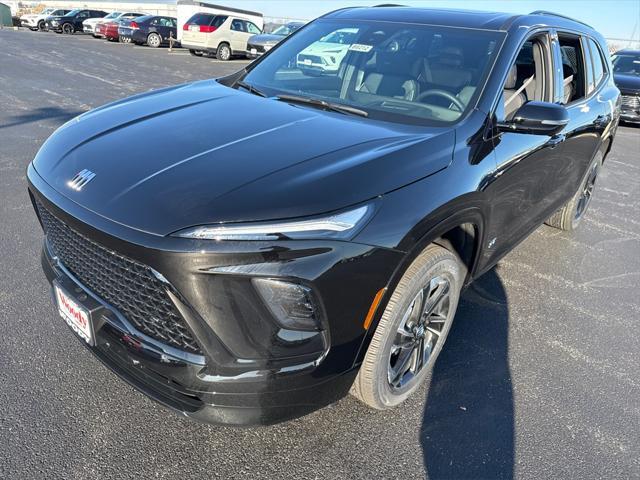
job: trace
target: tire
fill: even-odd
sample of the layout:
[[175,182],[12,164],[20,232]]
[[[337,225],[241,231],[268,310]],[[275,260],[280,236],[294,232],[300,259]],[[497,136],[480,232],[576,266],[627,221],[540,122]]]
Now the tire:
[[[382,315],[350,393],[371,408],[382,410],[394,407],[401,403],[423,384],[430,374],[449,332],[456,310],[462,285],[464,269],[459,262],[457,256],[441,246],[430,244],[409,266],[395,289]],[[422,320],[425,304],[422,299],[427,299],[426,305],[433,303],[438,306],[432,316],[426,317],[429,328],[414,323],[412,319]],[[396,370],[401,373],[406,355],[410,356],[409,367],[400,381],[396,383]],[[422,353],[423,365],[418,369],[418,358],[413,351],[419,346],[422,339]],[[406,345],[408,338],[413,346],[407,347],[397,346],[401,338]],[[434,300],[444,293],[439,304]],[[432,332],[438,329],[438,335]],[[407,349],[412,349],[410,355]]]
[[226,43],[220,43],[216,51],[216,57],[217,59],[222,61],[226,61],[230,60],[231,56],[231,51],[230,46]]
[[66,34],[70,34],[69,35],[74,33],[74,29],[73,25],[69,23],[66,23],[62,25],[62,33]]
[[150,33],[147,38],[147,42],[146,42],[149,47],[156,48],[160,47],[162,43],[162,38],[156,33]]
[[198,51],[193,49],[189,49],[189,52],[191,55],[200,57],[204,54],[200,51]]
[[37,29],[35,30],[41,31],[45,31],[46,27],[46,25],[44,21],[42,20],[40,20],[37,25]]
[[598,175],[602,166],[603,154],[599,151],[595,156],[583,178],[577,191],[571,199],[559,210],[550,217],[545,223],[550,226],[567,231],[574,231],[579,225],[590,205]]

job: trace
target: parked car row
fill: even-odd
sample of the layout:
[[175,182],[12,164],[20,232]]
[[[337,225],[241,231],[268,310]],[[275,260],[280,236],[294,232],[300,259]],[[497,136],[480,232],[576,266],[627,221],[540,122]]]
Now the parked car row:
[[[34,30],[46,30],[67,34],[83,32],[97,38],[104,38],[110,41],[130,42],[156,47],[170,43],[171,37],[177,41],[178,22],[176,18],[167,16],[151,15],[139,12],[124,12],[116,11],[109,13],[100,10],[80,9],[71,10],[48,8],[38,14],[26,15],[21,18],[22,25]],[[290,22],[279,27],[270,34],[263,33],[262,28],[248,18],[233,14],[217,14],[209,12],[196,12],[182,26],[181,46],[188,49],[192,55],[214,54],[219,60],[230,60],[234,55],[255,58],[265,53],[283,39],[303,26],[303,22]],[[336,48],[337,39],[328,40],[328,49]],[[326,58],[332,59],[334,64],[342,59],[334,55]],[[322,69],[332,69],[330,63]]]

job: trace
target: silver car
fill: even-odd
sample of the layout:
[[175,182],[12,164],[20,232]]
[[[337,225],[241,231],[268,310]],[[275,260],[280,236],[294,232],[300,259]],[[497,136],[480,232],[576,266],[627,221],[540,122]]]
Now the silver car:
[[262,55],[268,51],[280,41],[306,24],[302,22],[290,22],[280,26],[271,33],[267,34],[267,33],[260,34],[250,37],[247,47],[247,56],[250,58],[256,58]]

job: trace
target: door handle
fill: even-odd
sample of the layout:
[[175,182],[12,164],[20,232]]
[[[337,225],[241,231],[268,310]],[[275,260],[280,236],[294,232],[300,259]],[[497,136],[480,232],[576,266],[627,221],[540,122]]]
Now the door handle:
[[558,134],[551,137],[546,144],[552,148],[554,148],[565,141],[567,135],[563,134]]

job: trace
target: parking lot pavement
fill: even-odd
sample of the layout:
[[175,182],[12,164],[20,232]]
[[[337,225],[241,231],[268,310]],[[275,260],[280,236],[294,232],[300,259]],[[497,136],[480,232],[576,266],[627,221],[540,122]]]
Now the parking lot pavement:
[[640,129],[622,127],[606,164],[591,209],[578,232],[572,235],[543,226],[464,294],[448,342],[433,372],[430,385],[396,410],[374,413],[350,398],[301,419],[268,428],[235,429],[196,424],[168,412],[115,377],[83,348],[56,314],[49,300],[49,288],[38,266],[42,234],[26,193],[25,168],[45,139],[68,118],[106,102],[150,89],[225,74],[242,67],[246,62],[221,63],[160,50],[112,44],[87,37],[0,30],[0,473],[0,478],[175,478],[398,478],[638,478],[640,442],[640,299]]

